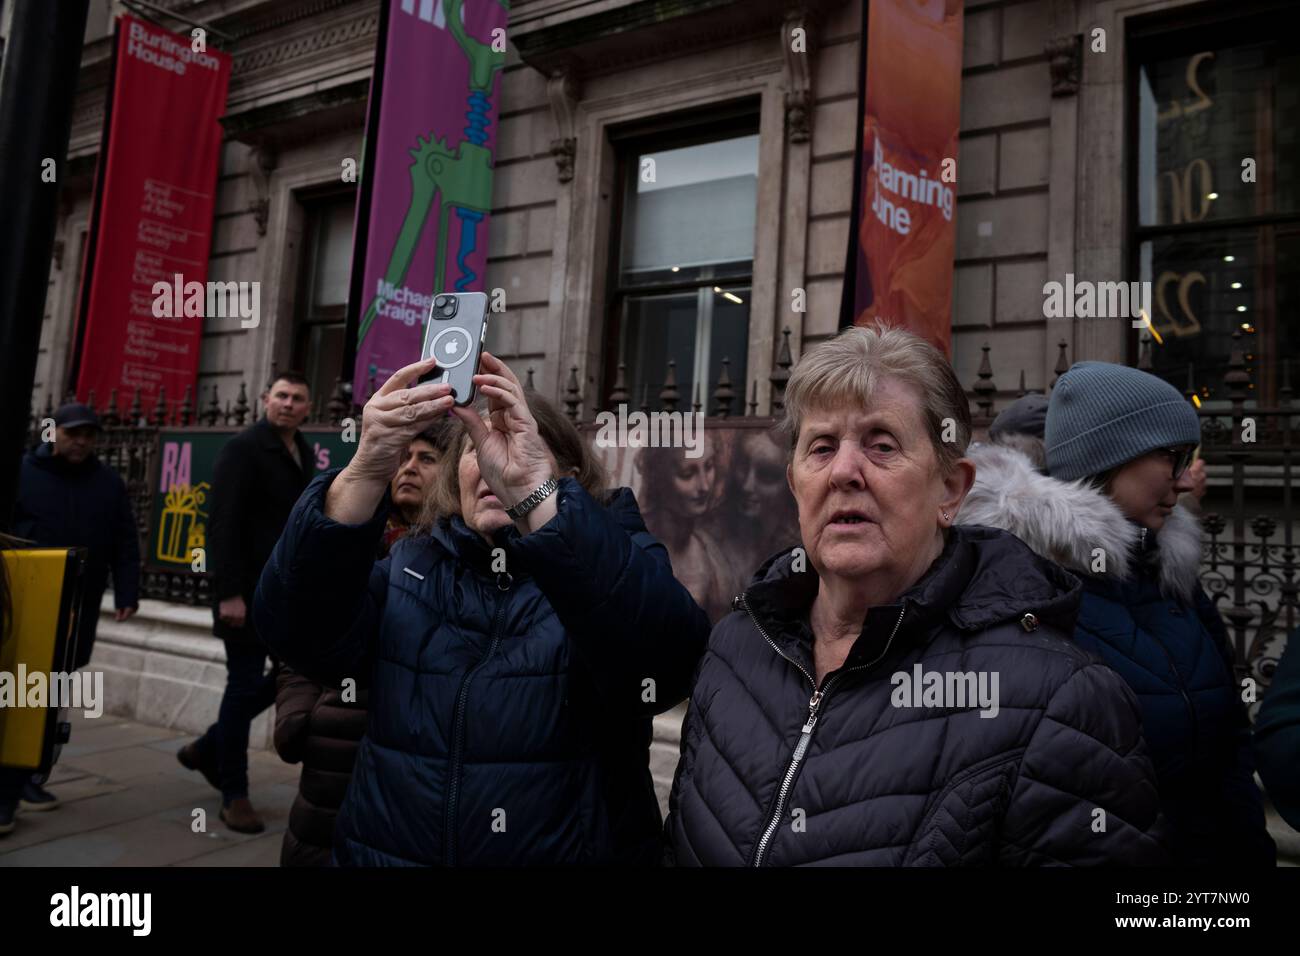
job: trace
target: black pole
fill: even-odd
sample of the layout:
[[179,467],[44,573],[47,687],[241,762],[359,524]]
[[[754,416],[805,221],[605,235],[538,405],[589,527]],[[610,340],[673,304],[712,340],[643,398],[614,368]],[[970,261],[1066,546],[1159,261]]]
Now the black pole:
[[[4,183],[6,212],[0,223],[0,353],[5,367],[0,379],[0,531],[11,527],[21,456],[26,439],[57,215],[58,192],[66,175],[66,156],[88,10],[89,0],[15,0],[0,76],[0,183]],[[48,180],[46,159],[53,159],[54,183]]]
[[850,227],[843,276],[839,328],[844,329],[854,325],[857,317],[856,298],[857,286],[860,280],[870,286],[869,272],[859,278],[859,260],[861,256],[859,245],[862,211],[862,185],[867,159],[863,154],[867,85],[866,76],[870,2],[863,0],[860,33],[860,53],[858,63],[858,105],[855,115],[856,132]]

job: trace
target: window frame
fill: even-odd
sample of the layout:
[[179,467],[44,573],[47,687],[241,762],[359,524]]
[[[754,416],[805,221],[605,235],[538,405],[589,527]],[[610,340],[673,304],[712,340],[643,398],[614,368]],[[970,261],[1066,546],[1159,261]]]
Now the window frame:
[[[605,133],[614,155],[612,203],[606,253],[602,331],[604,335],[597,394],[593,407],[606,410],[622,355],[621,331],[629,297],[645,297],[700,290],[707,284],[746,285],[750,290],[750,308],[746,338],[746,379],[749,371],[748,352],[752,336],[755,263],[758,252],[757,224],[760,220],[761,202],[756,188],[755,241],[749,269],[714,282],[697,278],[629,286],[622,283],[623,230],[629,189],[637,167],[636,158],[644,152],[658,152],[745,136],[759,136],[755,151],[761,164],[761,99],[755,96],[687,111],[661,115],[608,128]],[[683,388],[680,407],[689,410],[695,397]],[[701,410],[708,411],[712,398],[704,389],[700,394]],[[628,404],[638,406],[640,397],[632,394]],[[658,395],[648,400],[651,407],[657,407]],[[697,313],[696,337],[700,336]]]
[[[347,334],[346,320],[347,303],[316,309],[312,308],[312,288],[314,283],[320,235],[327,209],[347,204],[355,208],[356,186],[352,184],[329,184],[318,188],[298,191],[296,198],[301,208],[303,245],[294,282],[294,293],[289,344],[290,367],[300,369],[310,378],[312,370],[307,367],[309,345],[306,340],[314,326],[342,325],[345,339]],[[336,378],[346,377],[341,366],[325,383],[311,383],[314,399],[331,394]]]
[[[1141,256],[1144,243],[1173,238],[1288,226],[1300,227],[1300,210],[1190,222],[1142,225],[1139,205],[1141,121],[1139,100],[1142,66],[1153,61],[1191,55],[1206,50],[1263,43],[1276,33],[1276,15],[1285,5],[1278,2],[1244,14],[1229,4],[1216,4],[1194,10],[1179,9],[1174,16],[1160,15],[1129,23],[1126,43],[1127,65],[1124,88],[1125,106],[1125,215],[1128,226],[1125,237],[1128,247],[1124,255],[1131,281],[1141,281]],[[1276,368],[1253,367],[1255,389],[1251,402],[1275,405],[1282,364],[1288,360],[1274,341],[1272,350],[1279,355]],[[1127,328],[1124,338],[1128,364],[1136,366],[1141,351],[1141,329]],[[1221,381],[1210,383],[1197,379],[1196,387],[1211,384],[1218,394],[1206,403],[1211,407],[1226,402]],[[1277,281],[1269,291],[1276,305]],[[1276,270],[1276,257],[1269,267]],[[1185,390],[1185,382],[1176,385]]]

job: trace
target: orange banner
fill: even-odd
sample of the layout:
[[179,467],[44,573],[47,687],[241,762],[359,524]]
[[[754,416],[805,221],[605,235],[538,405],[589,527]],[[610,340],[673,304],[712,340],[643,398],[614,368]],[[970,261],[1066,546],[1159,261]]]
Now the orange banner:
[[856,229],[857,249],[852,280],[854,324],[863,325],[879,320],[909,329],[949,353],[955,233],[957,153],[960,118],[963,0],[869,0],[863,130]]

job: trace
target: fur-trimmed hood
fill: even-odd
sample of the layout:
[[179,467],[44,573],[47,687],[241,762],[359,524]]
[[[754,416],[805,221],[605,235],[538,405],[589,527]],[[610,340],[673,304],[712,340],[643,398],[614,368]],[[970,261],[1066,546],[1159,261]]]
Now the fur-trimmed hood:
[[1098,559],[1097,548],[1103,552],[1106,577],[1123,582],[1135,573],[1140,552],[1152,552],[1151,559],[1157,568],[1161,594],[1190,602],[1198,584],[1202,533],[1196,517],[1179,504],[1156,536],[1128,520],[1110,499],[1083,480],[1064,482],[1039,473],[1023,452],[1003,445],[982,443],[972,446],[966,455],[976,464],[976,480],[957,517],[957,523],[990,526],[1012,532],[1039,554],[1084,577],[1100,577],[1102,572],[1092,570]]

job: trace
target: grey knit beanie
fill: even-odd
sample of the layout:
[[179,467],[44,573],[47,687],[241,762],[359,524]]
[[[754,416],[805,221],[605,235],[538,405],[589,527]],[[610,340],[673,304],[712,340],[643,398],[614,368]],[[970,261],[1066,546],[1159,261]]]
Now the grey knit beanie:
[[1007,434],[1024,434],[1040,439],[1044,437],[1045,420],[1048,404],[1048,397],[1038,392],[1029,392],[1011,404],[994,419],[989,428],[989,437],[995,439]]
[[1157,448],[1198,444],[1201,440],[1198,414],[1175,387],[1149,373],[1115,364],[1092,361],[1075,363],[1056,383],[1051,394],[1045,423],[1045,440],[1048,470],[1053,479],[1071,480],[1095,475],[1133,460]]

